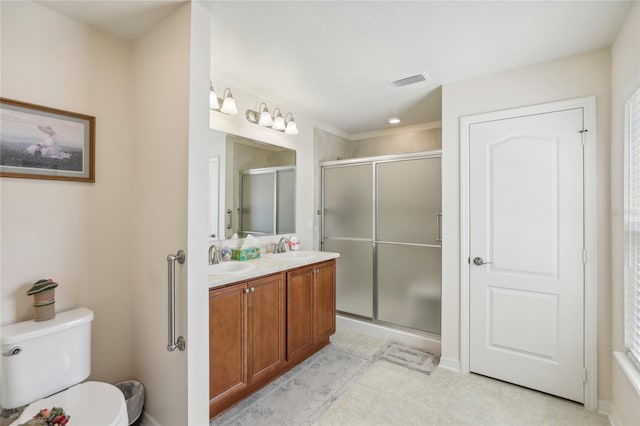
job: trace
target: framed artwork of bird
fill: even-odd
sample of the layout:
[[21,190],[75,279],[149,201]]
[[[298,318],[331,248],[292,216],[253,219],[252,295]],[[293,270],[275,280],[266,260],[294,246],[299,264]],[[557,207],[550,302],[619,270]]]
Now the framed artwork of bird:
[[4,98],[0,98],[0,177],[63,180],[95,182],[95,117],[67,111]]

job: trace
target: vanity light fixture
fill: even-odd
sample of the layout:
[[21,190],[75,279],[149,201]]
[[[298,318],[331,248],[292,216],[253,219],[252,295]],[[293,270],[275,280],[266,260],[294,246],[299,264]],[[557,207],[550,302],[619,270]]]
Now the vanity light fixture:
[[272,129],[276,130],[281,131],[285,130],[285,122],[281,112],[279,108],[274,109],[274,120],[273,124]]
[[292,114],[291,113],[287,113],[285,117],[285,128],[284,133],[291,135],[299,134],[296,123]]
[[274,109],[273,115],[270,114],[267,106],[264,102],[259,105],[258,111],[251,110],[247,110],[245,116],[249,122],[265,127],[270,127],[271,129],[283,132],[289,135],[294,135],[299,133],[297,126],[292,113],[288,113],[283,117],[281,110],[277,108]]
[[[259,120],[258,124],[261,126],[268,127],[272,127],[274,123],[273,119],[267,107],[266,102],[265,104],[264,102],[260,104],[259,111]],[[264,108],[261,107],[264,105]]]
[[223,102],[220,111],[226,114],[233,115],[237,114],[238,112],[237,108],[236,103],[229,88],[226,88],[223,95]]
[[215,110],[219,110],[220,108],[220,103],[218,98],[215,92],[215,90],[212,84],[212,82],[210,82],[210,109]]
[[223,93],[223,99],[218,98],[211,82],[210,83],[210,109],[218,111],[229,115],[233,115],[238,113],[237,107],[235,101],[229,88],[226,88]]

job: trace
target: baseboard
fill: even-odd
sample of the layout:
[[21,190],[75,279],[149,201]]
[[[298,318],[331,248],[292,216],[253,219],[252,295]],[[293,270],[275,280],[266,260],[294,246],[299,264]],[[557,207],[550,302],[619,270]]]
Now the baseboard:
[[460,371],[460,364],[459,360],[451,358],[447,358],[441,357],[439,363],[438,367],[441,368],[459,373]]
[[611,411],[611,404],[609,401],[599,400],[598,402],[597,409],[597,413],[601,415],[608,416],[610,416],[609,415]]
[[622,426],[622,423],[616,411],[614,406],[609,403],[609,411],[607,414],[609,421],[611,426]]
[[145,411],[143,411],[140,422],[142,426],[161,426],[159,422],[158,422],[151,416]]
[[417,331],[414,333],[385,326],[380,324],[359,320],[338,314],[336,318],[336,328],[341,329],[355,331],[375,337],[389,340],[415,347],[437,354],[441,354],[441,342],[439,337],[421,333]]

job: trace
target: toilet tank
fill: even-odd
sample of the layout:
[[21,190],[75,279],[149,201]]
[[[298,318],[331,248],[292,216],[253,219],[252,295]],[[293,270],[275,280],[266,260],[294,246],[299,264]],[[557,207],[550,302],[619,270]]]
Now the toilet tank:
[[22,406],[65,389],[84,380],[89,376],[91,369],[91,323],[95,314],[85,307],[58,313],[54,319],[42,322],[28,321],[2,326],[0,334],[1,360],[0,399],[2,408],[13,408]]

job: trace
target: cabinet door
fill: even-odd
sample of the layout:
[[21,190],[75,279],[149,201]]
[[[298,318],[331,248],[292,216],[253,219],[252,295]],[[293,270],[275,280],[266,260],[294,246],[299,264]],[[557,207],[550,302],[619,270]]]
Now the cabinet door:
[[283,275],[279,274],[248,282],[247,285],[250,291],[248,294],[249,306],[248,330],[249,346],[248,366],[249,384],[271,374],[285,361],[285,310],[284,306],[285,300],[285,292]]
[[218,290],[211,291],[209,297],[209,363],[210,376],[209,380],[210,394],[210,402],[240,390],[247,386],[247,361],[246,356],[247,332],[246,318],[247,308],[245,292],[247,286],[243,284]]
[[314,345],[313,326],[313,291],[312,287],[314,266],[302,268],[287,273],[287,359],[290,360]]
[[316,343],[327,338],[335,332],[336,308],[335,302],[336,298],[335,288],[336,264],[335,260],[315,266],[314,281],[314,335]]

